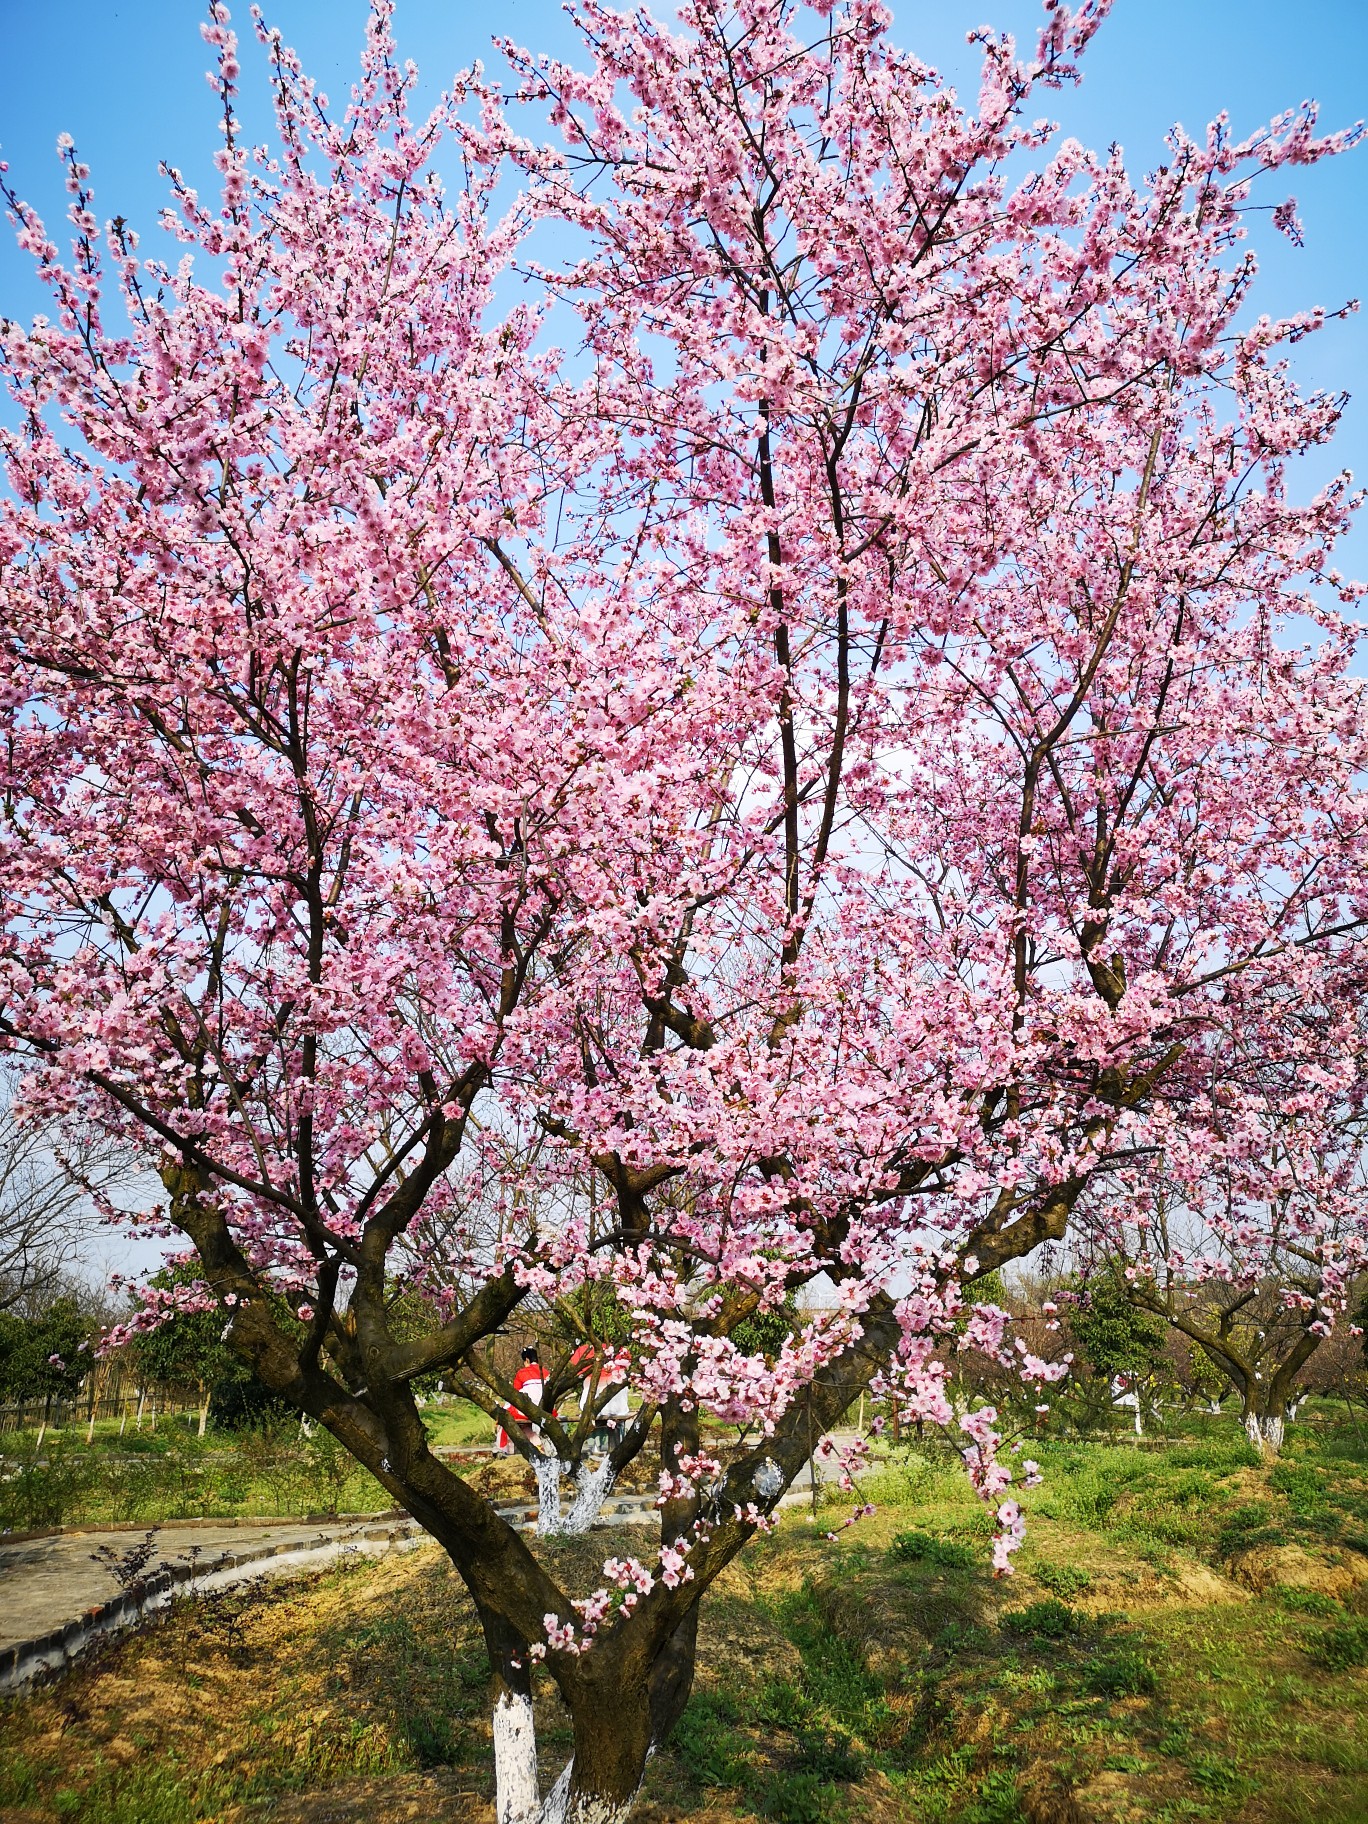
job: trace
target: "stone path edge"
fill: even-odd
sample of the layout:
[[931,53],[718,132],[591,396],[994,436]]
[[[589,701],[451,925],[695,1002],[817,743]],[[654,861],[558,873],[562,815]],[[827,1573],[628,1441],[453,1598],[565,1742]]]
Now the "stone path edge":
[[189,1583],[198,1595],[246,1581],[250,1567],[260,1567],[262,1575],[286,1576],[324,1567],[355,1551],[377,1557],[394,1550],[413,1549],[428,1537],[406,1516],[387,1526],[373,1524],[350,1527],[302,1544],[270,1543],[237,1553],[224,1553],[209,1566],[171,1565],[51,1632],[0,1648],[0,1694],[11,1695],[36,1680],[61,1674],[100,1640],[136,1627],[168,1607],[176,1591]]
[[[223,1553],[208,1567],[172,1565],[50,1632],[0,1648],[0,1697],[15,1695],[36,1680],[53,1679],[72,1666],[99,1641],[140,1626],[169,1606],[178,1588],[191,1584],[193,1594],[206,1593],[248,1580],[249,1567],[261,1566],[260,1574],[284,1577],[324,1568],[352,1552],[381,1557],[393,1550],[413,1550],[431,1537],[402,1509],[393,1509],[378,1515],[334,1517],[331,1532],[321,1532],[313,1543],[270,1543],[238,1553]],[[607,1502],[595,1527],[643,1524],[653,1517],[656,1503],[648,1497],[638,1496]],[[152,1529],[135,1522],[115,1526],[55,1528],[43,1533],[6,1537],[6,1543],[87,1532],[146,1532]],[[495,1510],[521,1531],[534,1525],[537,1505],[520,1503]],[[808,1492],[791,1489],[775,1505],[783,1508],[808,1500]],[[204,1524],[193,1520],[163,1522],[159,1530]],[[273,1524],[271,1519],[241,1519],[243,1526]]]

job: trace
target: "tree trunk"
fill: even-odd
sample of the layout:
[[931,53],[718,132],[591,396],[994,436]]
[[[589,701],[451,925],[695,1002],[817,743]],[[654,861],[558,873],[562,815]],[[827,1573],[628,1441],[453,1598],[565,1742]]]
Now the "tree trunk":
[[1265,1457],[1275,1457],[1279,1455],[1284,1441],[1285,1413],[1280,1409],[1270,1409],[1260,1410],[1252,1404],[1247,1404],[1243,1414],[1244,1428],[1251,1444]]
[[491,1665],[491,1698],[496,1787],[496,1824],[537,1824],[541,1811],[530,1665],[525,1644],[498,1617],[488,1613],[481,1618]]
[[201,1440],[206,1436],[207,1422],[212,1396],[211,1389],[205,1385],[201,1390],[201,1401],[199,1411],[198,1429],[197,1436]]
[[617,1476],[610,1451],[593,1467],[582,1464],[576,1477],[574,1497],[562,1520],[562,1532],[567,1535],[581,1535],[591,1528],[616,1482]]
[[566,1529],[562,1521],[561,1508],[560,1482],[562,1474],[567,1472],[569,1466],[563,1463],[549,1445],[538,1449],[532,1461],[538,1494],[538,1510],[535,1530],[538,1537],[560,1536]]
[[647,1759],[654,1745],[650,1696],[646,1680],[615,1655],[606,1655],[596,1664],[592,1650],[581,1663],[583,1677],[575,1680],[572,1706],[575,1740],[573,1757],[546,1801],[537,1824],[619,1824],[629,1816],[641,1786]]

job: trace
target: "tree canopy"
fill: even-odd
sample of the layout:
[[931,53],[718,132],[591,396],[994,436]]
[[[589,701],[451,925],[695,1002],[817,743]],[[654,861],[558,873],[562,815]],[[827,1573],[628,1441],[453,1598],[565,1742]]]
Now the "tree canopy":
[[[941,1341],[996,1354],[1041,1392],[1056,1370],[1013,1341],[973,1280],[1175,1184],[1197,1205],[1218,1184],[1236,1251],[1271,1188],[1308,1245],[1321,1246],[1319,1130],[1361,1091],[1366,721],[1351,586],[1332,562],[1353,501],[1344,477],[1299,499],[1293,459],[1332,435],[1342,400],[1296,389],[1285,351],[1325,318],[1251,319],[1247,212],[1272,184],[1275,226],[1296,232],[1279,173],[1345,147],[1304,108],[1241,142],[1219,121],[1141,181],[1040,119],[1107,10],[1049,4],[1033,51],[987,32],[972,106],[892,42],[878,2],[685,4],[675,27],[582,4],[582,70],[506,46],[499,79],[468,71],[423,120],[378,0],[352,100],[330,111],[276,32],[256,27],[276,101],[276,144],[246,146],[234,114],[239,47],[218,0],[207,28],[224,122],[216,200],[170,173],[174,262],[148,258],[122,217],[100,225],[89,171],[67,144],[71,252],[12,194],[17,229],[54,298],[50,319],[3,328],[4,821],[0,823],[0,1037],[23,1057],[30,1110],[102,1125],[152,1162],[229,1341],[273,1392],[322,1421],[443,1544],[478,1604],[492,1666],[501,1820],[617,1820],[690,1690],[699,1598],[772,1514],[819,1432],[869,1383],[959,1436],[1005,1572],[1022,1531],[992,1407],[954,1419]],[[657,1452],[661,1538],[652,1564],[614,1558],[581,1596],[427,1443],[413,1384],[451,1368],[511,1400],[494,1345],[509,1320],[598,1280],[631,1312],[634,1411],[602,1472]],[[531,1747],[530,1671],[541,1660],[572,1712],[574,1759],[543,1804]],[[579,1433],[525,1397],[516,1443],[537,1462],[587,1474]],[[832,1289],[770,1350],[744,1330],[822,1276]],[[419,1335],[392,1317],[402,1283],[434,1313]],[[725,1456],[717,1428],[745,1421],[746,1444]]]

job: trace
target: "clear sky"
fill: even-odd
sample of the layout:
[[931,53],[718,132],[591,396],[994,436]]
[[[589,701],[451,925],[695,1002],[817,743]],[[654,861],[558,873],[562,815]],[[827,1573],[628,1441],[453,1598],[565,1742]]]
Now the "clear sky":
[[[71,131],[93,171],[98,212],[123,215],[155,243],[155,216],[166,192],[158,161],[177,163],[205,192],[212,189],[217,108],[203,79],[209,56],[198,34],[198,0],[0,0],[0,150],[17,188],[58,229],[66,202],[53,149],[58,132]],[[1086,82],[1045,101],[1064,127],[1091,146],[1121,143],[1133,168],[1144,171],[1163,159],[1162,136],[1174,120],[1197,132],[1224,107],[1239,135],[1310,96],[1321,101],[1325,125],[1343,127],[1368,114],[1368,0],[1116,0],[1114,11],[1086,56]],[[1332,308],[1368,290],[1368,151],[1368,144],[1349,156],[1277,177],[1269,202],[1295,188],[1307,233],[1307,247],[1296,250],[1260,222],[1256,242],[1265,268],[1254,306],[1273,315],[1319,303]],[[397,0],[396,24],[401,54],[416,60],[429,94],[477,56],[491,59],[490,36],[505,33],[536,49],[572,55],[576,36],[556,0],[504,0],[495,7],[462,0]],[[1039,0],[895,0],[895,38],[974,94],[977,60],[964,41],[967,29],[989,22],[1032,42],[1040,19]],[[1307,470],[1308,483],[1345,464],[1368,477],[1368,315],[1366,311],[1300,344],[1294,359],[1304,384],[1347,388],[1354,394],[1339,443]],[[334,101],[346,95],[366,13],[365,0],[266,0],[265,9]],[[43,306],[24,258],[0,232],[0,314],[24,318]],[[245,43],[242,113],[250,138],[267,135],[266,92],[256,45]],[[1344,568],[1368,571],[1368,525],[1356,535]],[[245,0],[233,7],[244,40],[251,36]]]
[[[209,56],[197,30],[203,7],[185,0],[0,0],[0,148],[15,186],[59,232],[66,202],[54,150],[58,132],[71,132],[92,171],[99,214],[122,214],[154,245],[156,212],[166,196],[158,161],[175,163],[205,192],[212,190],[217,107],[203,79]],[[1368,115],[1368,0],[1116,0],[1115,10],[1086,56],[1084,85],[1047,100],[1065,129],[1093,147],[1120,142],[1133,170],[1145,171],[1163,159],[1163,134],[1175,120],[1196,133],[1223,108],[1240,136],[1283,109],[1315,96],[1326,127],[1342,127]],[[1348,156],[1278,177],[1268,202],[1294,189],[1308,238],[1302,251],[1262,228],[1255,238],[1264,268],[1254,307],[1273,315],[1368,294],[1368,149],[1366,145]],[[396,0],[400,53],[418,63],[428,95],[441,88],[456,69],[489,52],[490,34],[504,33],[535,49],[573,56],[575,34],[555,0],[506,0],[494,7],[457,0]],[[986,22],[1033,42],[1041,11],[1035,0],[895,0],[895,39],[974,95],[977,65],[964,33]],[[1338,443],[1304,467],[1307,488],[1343,465],[1368,479],[1368,315],[1367,310],[1303,342],[1293,353],[1302,384],[1348,389],[1353,396]],[[365,0],[264,0],[264,9],[335,101],[347,93],[366,13]],[[0,224],[0,315],[24,319],[45,306],[28,265]],[[266,91],[257,46],[245,43],[241,115],[250,138],[267,137]],[[1353,574],[1368,572],[1368,523],[1361,523],[1340,564]],[[251,34],[244,0],[233,8],[244,40]]]

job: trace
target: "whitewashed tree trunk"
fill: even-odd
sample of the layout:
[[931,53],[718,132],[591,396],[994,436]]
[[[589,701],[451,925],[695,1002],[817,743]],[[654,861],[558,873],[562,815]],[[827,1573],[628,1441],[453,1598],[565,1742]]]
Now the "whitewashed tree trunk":
[[581,1794],[572,1799],[570,1791],[574,1768],[573,1760],[564,1769],[538,1815],[536,1824],[622,1824],[629,1816],[635,1801],[635,1796],[624,1802],[614,1801],[600,1795]]
[[538,1537],[560,1536],[565,1530],[561,1513],[560,1478],[570,1467],[560,1461],[553,1450],[547,1447],[534,1458],[533,1466],[538,1492],[538,1512],[535,1530]]
[[1244,1426],[1250,1442],[1264,1455],[1277,1456],[1283,1447],[1285,1425],[1284,1416],[1280,1413],[1260,1414],[1249,1410],[1244,1416]]
[[539,1794],[534,1713],[531,1698],[503,1691],[493,1712],[493,1737],[496,1783],[496,1824],[539,1824],[543,1815]]
[[568,1535],[581,1535],[591,1528],[616,1481],[616,1475],[612,1465],[611,1455],[605,1455],[600,1462],[592,1467],[582,1465],[576,1478],[574,1497],[562,1520],[561,1531]]
[[206,1434],[208,1416],[212,1397],[211,1391],[205,1387],[202,1391],[202,1398],[199,1410],[197,1437],[202,1440]]

